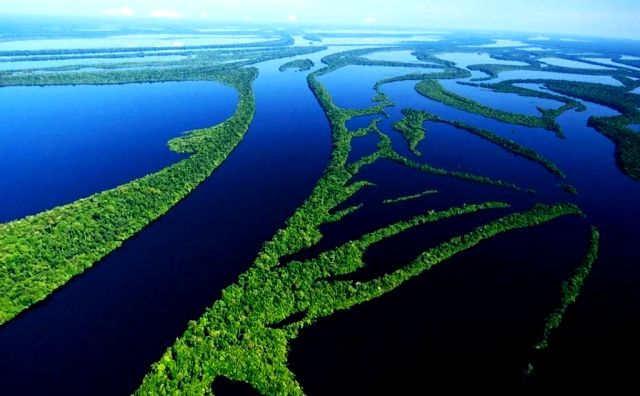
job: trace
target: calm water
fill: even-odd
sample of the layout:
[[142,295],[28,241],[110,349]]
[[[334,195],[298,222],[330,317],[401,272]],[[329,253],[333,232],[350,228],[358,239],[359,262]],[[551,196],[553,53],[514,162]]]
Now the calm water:
[[0,51],[30,50],[55,49],[79,49],[121,48],[140,47],[175,47],[205,45],[215,45],[242,44],[266,41],[274,38],[251,35],[242,36],[228,35],[180,35],[158,34],[132,34],[99,38],[44,39],[13,41],[0,42]]
[[[536,202],[577,202],[585,211],[587,219],[567,218],[540,227],[502,235],[452,259],[384,297],[326,319],[309,328],[293,343],[290,363],[308,394],[408,393],[424,384],[425,373],[429,373],[429,384],[455,387],[462,376],[467,383],[504,388],[519,386],[523,371],[532,355],[531,348],[540,335],[543,320],[560,299],[560,284],[579,263],[586,247],[587,224],[595,224],[602,232],[601,255],[579,301],[569,312],[563,328],[550,351],[543,358],[537,384],[546,387],[557,382],[607,382],[617,372],[622,373],[621,381],[632,381],[627,363],[640,348],[633,334],[640,326],[635,314],[640,306],[640,294],[633,285],[640,282],[634,251],[629,248],[638,237],[640,186],[624,175],[615,166],[612,143],[585,124],[589,116],[616,114],[610,109],[588,103],[588,112],[569,112],[559,119],[567,137],[561,141],[545,130],[515,127],[430,102],[413,91],[411,82],[399,82],[383,88],[398,107],[390,109],[391,119],[380,124],[400,153],[410,156],[406,142],[389,127],[402,107],[412,107],[488,129],[533,148],[561,166],[580,193],[575,198],[556,187],[557,179],[538,165],[509,154],[480,139],[446,125],[427,123],[426,139],[418,146],[424,156],[412,158],[450,169],[470,171],[537,188],[538,194],[534,196],[427,175],[383,161],[364,170],[362,176],[377,186],[360,192],[347,204],[364,203],[363,209],[338,223],[324,227],[325,238],[320,247],[298,255],[304,259],[391,222],[432,209],[442,209],[455,204],[492,199],[513,203],[515,209],[524,209]],[[493,218],[482,213],[480,219],[471,217],[421,227],[377,245],[366,256],[370,267],[348,278],[365,281],[404,264],[445,236],[457,235]],[[383,205],[382,200],[435,188],[439,193],[396,205]],[[356,142],[356,150],[363,154],[370,152],[373,141]],[[606,356],[608,366],[603,367],[601,356]],[[611,341],[618,349],[606,349]],[[331,91],[337,97],[346,93]]]
[[[275,61],[260,65],[260,76],[254,85],[257,104],[255,119],[243,142],[209,179],[172,210],[85,274],[75,279],[49,298],[0,329],[0,369],[3,373],[3,392],[10,394],[120,395],[131,394],[149,368],[184,330],[189,320],[198,318],[219,295],[221,289],[231,283],[251,264],[263,242],[268,240],[310,193],[327,162],[331,145],[326,118],[308,88],[305,73],[279,73],[277,67],[285,61]],[[211,107],[203,102],[192,102],[204,113]]]
[[620,67],[633,70],[640,71],[640,68],[628,65],[611,60],[613,59],[607,58],[585,58],[583,59],[587,60],[605,65]]
[[454,52],[452,53],[444,53],[435,55],[439,58],[456,63],[456,67],[465,68],[471,65],[482,64],[492,64],[518,66],[527,66],[527,63],[516,61],[511,61],[496,59],[492,57],[488,53],[476,52]]
[[425,63],[418,60],[415,55],[411,54],[414,52],[411,50],[402,50],[398,51],[389,51],[379,52],[368,54],[363,57],[373,60],[388,61],[402,62],[413,63]]
[[614,69],[604,66],[600,66],[582,62],[561,58],[550,57],[548,58],[543,58],[537,59],[541,62],[545,63],[549,65],[562,67],[582,69],[595,70],[612,70]]
[[609,76],[593,75],[570,74],[542,71],[513,70],[511,71],[507,71],[500,73],[498,77],[490,80],[491,83],[495,83],[507,80],[524,79],[538,79],[561,80],[584,82],[606,84],[616,86],[622,86],[621,82]]
[[[537,202],[577,202],[588,216],[565,218],[542,226],[501,235],[451,259],[383,297],[322,320],[303,331],[291,347],[290,364],[308,394],[411,394],[429,384],[456,387],[462,382],[504,388],[518,386],[547,314],[559,303],[561,282],[576,268],[586,248],[588,225],[595,224],[602,232],[601,255],[579,301],[570,309],[566,320],[539,367],[539,384],[544,387],[558,381],[603,382],[614,373],[634,374],[621,358],[637,357],[640,301],[638,261],[632,248],[638,239],[640,186],[617,170],[611,142],[585,125],[589,116],[615,114],[609,109],[588,103],[586,113],[569,112],[558,119],[567,137],[562,141],[549,131],[509,125],[429,101],[414,91],[414,82],[398,82],[382,88],[396,104],[379,124],[397,151],[413,159],[451,170],[469,171],[536,188],[537,195],[422,173],[383,160],[365,168],[358,177],[375,182],[343,204],[364,203],[361,210],[321,229],[325,236],[318,246],[296,255],[305,259],[395,221],[431,210],[493,199],[511,203],[513,208],[480,213],[423,226],[373,246],[364,258],[370,266],[348,278],[366,281],[408,263],[425,249],[507,213],[527,209]],[[249,266],[261,246],[308,195],[329,159],[330,139],[327,122],[307,86],[305,73],[278,73],[279,60],[263,64],[256,85],[257,111],[255,121],[242,143],[212,177],[173,210],[86,273],[46,300],[0,329],[0,368],[8,394],[127,394],[134,390],[149,367],[184,329],[188,319],[195,319],[219,296],[219,292]],[[422,156],[412,154],[403,138],[390,127],[405,107],[427,110],[442,117],[485,128],[540,152],[563,169],[580,194],[571,196],[555,185],[560,181],[539,165],[508,153],[475,136],[451,126],[429,122],[425,139],[419,146]],[[348,67],[321,78],[340,106],[365,107],[374,93],[371,88],[376,79],[410,72],[409,68]],[[350,161],[374,151],[378,137],[355,138]],[[429,190],[439,193],[395,205],[382,204],[383,200]],[[491,106],[515,112],[515,105],[496,99]],[[362,117],[348,123],[351,129],[367,125],[372,117]],[[488,100],[484,92],[469,90],[470,98]],[[522,114],[529,111],[534,103],[520,102]],[[239,389],[222,383],[231,395]],[[316,62],[327,53],[310,56]]]
[[375,82],[387,78],[413,73],[434,73],[440,71],[440,69],[430,69],[415,67],[392,68],[383,66],[354,66],[350,65],[339,69],[327,75],[322,75],[319,79],[331,93],[336,104],[341,107],[364,108],[371,106],[371,98],[376,94],[372,89]]
[[483,105],[509,112],[535,116],[540,116],[537,106],[546,109],[555,109],[561,106],[563,103],[553,100],[541,98],[519,96],[519,95],[508,93],[494,92],[487,88],[477,87],[459,84],[453,80],[443,80],[441,83],[445,89],[456,94],[464,97],[471,98]]
[[75,59],[48,60],[44,61],[27,61],[5,62],[0,63],[0,70],[17,70],[36,69],[83,64],[84,65],[121,63],[128,62],[142,63],[151,62],[169,62],[182,60],[187,58],[186,56],[176,55],[168,55],[166,56],[152,56],[140,57],[114,58],[87,58],[79,60]]
[[113,86],[11,87],[0,89],[0,110],[3,116],[0,132],[0,182],[4,189],[0,199],[0,221],[6,221],[37,213],[116,186],[161,169],[171,163],[179,161],[181,156],[168,150],[167,141],[185,131],[214,125],[233,115],[238,97],[232,88],[211,82],[185,82],[181,83],[136,84]]

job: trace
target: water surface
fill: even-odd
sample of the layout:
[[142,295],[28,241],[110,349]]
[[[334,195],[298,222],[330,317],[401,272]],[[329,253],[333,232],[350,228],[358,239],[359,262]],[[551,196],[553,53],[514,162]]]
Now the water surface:
[[582,69],[595,70],[614,70],[610,68],[605,66],[600,66],[568,59],[553,57],[546,58],[539,58],[538,61],[545,63],[549,65],[562,67]]
[[[262,243],[268,240],[310,193],[328,161],[331,144],[326,118],[307,86],[306,73],[279,73],[278,68],[282,59],[260,64],[260,75],[255,83],[256,107],[255,119],[242,142],[212,176],[169,212],[83,275],[74,279],[47,299],[0,328],[0,369],[3,373],[3,391],[8,394],[129,395],[135,390],[150,367],[185,329],[188,321],[197,319],[212,302],[219,298],[222,288],[233,282],[253,261]],[[208,109],[204,103],[185,100],[189,104]]]
[[178,55],[169,55],[165,56],[139,57],[111,58],[94,58],[72,59],[37,61],[27,61],[5,62],[0,63],[0,70],[11,70],[34,69],[67,66],[81,65],[104,64],[125,63],[133,62],[137,63],[160,62],[170,62],[182,60],[187,58],[186,56]]
[[541,114],[537,107],[548,109],[555,109],[561,106],[562,103],[554,100],[532,97],[525,97],[509,93],[495,92],[488,88],[478,87],[460,84],[453,80],[442,80],[440,82],[446,90],[475,101],[485,106],[508,112],[533,116],[540,116]]
[[622,86],[622,83],[616,79],[610,76],[597,75],[575,74],[550,72],[546,71],[513,70],[512,70],[510,71],[505,71],[500,73],[498,77],[490,80],[490,82],[495,83],[508,80],[527,79],[538,79],[561,80],[596,83],[618,86]]
[[439,58],[455,63],[457,67],[466,68],[471,65],[482,64],[491,64],[517,66],[527,66],[528,64],[523,62],[502,60],[491,57],[488,53],[476,52],[454,52],[450,53],[443,53],[435,55]]
[[273,38],[259,36],[209,35],[204,36],[188,35],[145,34],[146,35],[125,35],[100,38],[41,39],[0,42],[0,51],[46,50],[75,49],[125,48],[136,47],[174,47],[208,45],[244,44],[267,41]]
[[215,125],[231,116],[235,110],[237,95],[234,89],[214,82],[185,82],[179,83],[130,84],[113,86],[6,87],[0,89],[0,110],[4,117],[0,129],[0,185],[4,186],[0,201],[0,221],[6,221],[37,213],[116,186],[157,171],[183,158],[166,147],[168,140],[186,131]]

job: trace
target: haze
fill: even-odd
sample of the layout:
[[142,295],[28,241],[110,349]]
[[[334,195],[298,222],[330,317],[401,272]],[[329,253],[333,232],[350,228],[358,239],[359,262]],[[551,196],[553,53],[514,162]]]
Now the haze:
[[205,20],[231,22],[277,22],[291,24],[322,24],[404,28],[414,27],[440,29],[447,28],[485,30],[500,30],[632,38],[640,38],[640,3],[636,0],[613,0],[605,2],[593,0],[568,0],[564,1],[548,0],[529,1],[523,0],[488,0],[480,2],[473,0],[410,0],[403,1],[363,0],[346,1],[338,0],[130,0],[117,1],[97,0],[92,1],[60,0],[5,0],[0,3],[0,15],[29,15],[131,18],[136,17],[182,20]]

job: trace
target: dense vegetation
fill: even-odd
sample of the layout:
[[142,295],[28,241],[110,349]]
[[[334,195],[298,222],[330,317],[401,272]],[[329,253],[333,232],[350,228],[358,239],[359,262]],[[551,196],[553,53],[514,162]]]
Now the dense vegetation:
[[[535,71],[574,74],[601,76],[608,76],[612,75],[617,78],[623,77],[631,71],[619,68],[617,71],[587,69],[555,66],[547,64],[543,64],[533,59],[519,58],[518,61],[524,61],[531,64],[524,66],[515,66],[495,64],[489,64],[471,65],[468,69],[479,71],[488,74],[488,77],[475,79],[475,81],[483,81],[490,80],[499,76],[502,72],[518,70],[529,71]],[[588,63],[595,64],[595,63],[576,58],[563,57],[567,59],[584,63]]]
[[584,258],[582,263],[576,270],[570,279],[562,283],[562,291],[563,297],[560,305],[555,311],[550,314],[545,323],[542,339],[535,346],[536,349],[544,349],[548,347],[549,336],[554,329],[558,328],[567,309],[576,300],[580,293],[586,279],[590,273],[592,267],[598,256],[599,240],[599,231],[593,226],[590,232],[590,242],[588,250]]
[[621,169],[636,180],[640,180],[640,134],[634,132],[628,125],[640,122],[640,95],[628,92],[631,87],[616,87],[603,84],[579,83],[564,81],[548,81],[543,83],[553,91],[610,107],[622,113],[622,115],[611,117],[591,117],[587,124],[614,142],[616,146],[616,158]]
[[[592,267],[598,256],[600,235],[598,230],[592,226],[590,232],[590,237],[588,250],[581,264],[569,279],[562,284],[562,297],[560,305],[546,318],[542,336],[534,348],[540,352],[548,348],[551,334],[560,326],[569,306],[574,303],[579,296],[585,282],[591,271]],[[529,364],[526,374],[531,375],[534,369],[533,364]]]
[[[515,70],[552,72],[599,76],[612,76],[624,84],[620,87],[612,85],[561,80],[510,80],[492,84],[475,84],[468,82],[459,83],[471,85],[480,85],[498,92],[513,93],[523,96],[537,97],[561,101],[565,104],[557,109],[538,109],[543,117],[532,117],[507,113],[481,105],[468,99],[446,91],[435,81],[429,80],[421,82],[416,89],[424,95],[447,105],[502,121],[526,126],[539,127],[551,130],[562,136],[561,130],[554,119],[569,109],[584,110],[585,106],[576,99],[580,99],[604,105],[620,111],[623,115],[614,117],[592,117],[588,124],[613,141],[616,146],[616,158],[620,169],[636,180],[640,180],[640,134],[634,132],[628,125],[640,123],[639,101],[640,95],[629,92],[640,85],[639,72],[624,67],[607,65],[611,70],[582,69],[549,65],[538,60],[543,57],[555,57],[595,65],[602,65],[573,55],[567,55],[561,42],[554,42],[552,47],[559,47],[536,54],[526,51],[508,51],[497,49],[482,49],[498,59],[525,62],[524,66],[493,64],[470,65],[469,69],[487,73],[488,77],[475,80],[490,80],[505,71]],[[457,70],[451,62],[440,60],[434,56],[435,49],[417,51],[417,57],[423,61],[438,62],[446,67],[445,73],[451,73]],[[515,86],[519,83],[541,84],[561,95]],[[417,81],[418,77],[408,75],[390,79],[386,82],[412,79]],[[620,63],[634,66],[628,61],[623,61],[618,54],[610,54],[611,58]],[[431,78],[426,74],[422,80]]]
[[562,189],[571,194],[576,195],[578,192],[576,188],[572,185],[565,183],[560,183],[559,185]]
[[425,190],[425,191],[418,193],[410,195],[400,197],[392,199],[387,199],[382,202],[385,204],[391,204],[403,202],[412,200],[420,198],[427,195],[437,194],[439,192],[436,190]]
[[[450,257],[501,233],[545,223],[562,216],[581,214],[580,210],[572,204],[538,205],[525,212],[509,214],[442,243],[424,252],[408,265],[366,282],[349,281],[347,276],[364,267],[363,255],[371,245],[426,223],[486,210],[505,210],[509,205],[498,202],[487,202],[453,207],[443,211],[432,211],[383,227],[305,261],[285,261],[293,254],[317,244],[322,237],[320,225],[341,220],[362,206],[353,206],[334,212],[336,208],[358,191],[372,185],[366,181],[352,181],[361,169],[382,158],[391,159],[407,166],[423,167],[426,172],[476,181],[473,177],[414,163],[394,152],[387,137],[378,130],[376,121],[354,133],[347,131],[346,123],[351,117],[380,113],[390,104],[382,95],[374,107],[361,110],[347,110],[337,107],[328,92],[316,78],[343,65],[325,58],[326,67],[310,74],[307,79],[311,89],[327,115],[332,130],[333,150],[327,169],[310,196],[270,241],[264,244],[253,265],[236,283],[228,287],[199,320],[190,322],[186,331],[152,368],[137,391],[138,395],[175,394],[209,394],[215,377],[222,377],[250,384],[262,394],[303,394],[302,389],[287,365],[289,342],[296,337],[301,329],[314,323],[317,319],[381,296]],[[367,133],[378,133],[381,138],[378,151],[351,164],[347,164],[352,139]]]
[[[384,239],[424,223],[480,210],[505,208],[505,204],[487,202],[479,205],[469,205],[421,216],[380,229],[323,254],[316,259],[303,262],[294,261],[284,268],[268,269],[265,262],[275,259],[263,250],[254,267],[242,276],[237,283],[225,289],[222,296],[198,322],[191,322],[185,333],[163,356],[145,379],[137,393],[141,395],[164,394],[206,394],[215,378],[221,376],[251,384],[262,394],[303,394],[302,389],[287,366],[288,342],[297,336],[301,329],[312,324],[319,318],[331,315],[336,310],[343,310],[385,294],[452,256],[498,234],[547,222],[561,216],[581,213],[575,206],[564,204],[553,206],[538,206],[529,211],[505,216],[445,242],[424,252],[408,265],[374,280],[363,282],[344,280],[344,276],[356,271],[365,265],[362,258],[368,247]],[[300,319],[284,326],[278,324],[295,314],[303,314]],[[295,227],[289,226],[279,235],[295,232]],[[340,280],[330,280],[334,276],[340,276]]]
[[[524,83],[542,84],[550,90],[559,94],[603,105],[619,111],[621,115],[609,117],[591,117],[587,124],[611,140],[616,146],[616,157],[619,167],[635,180],[640,180],[640,134],[634,132],[628,125],[640,123],[640,95],[628,92],[639,85],[638,81],[627,80],[627,85],[620,87],[603,84],[564,81],[560,80],[513,80],[505,83],[491,85],[492,89],[499,91],[516,91],[521,95],[526,89],[513,86],[513,84]],[[542,92],[533,91],[543,96]]]
[[498,179],[482,176],[467,172],[456,171],[435,167],[427,163],[414,161],[399,154],[393,150],[390,138],[386,135],[379,131],[374,123],[372,130],[377,133],[380,140],[377,152],[362,158],[354,163],[347,166],[348,170],[353,173],[359,171],[361,167],[371,164],[380,159],[386,159],[397,163],[403,166],[421,171],[427,173],[440,176],[446,176],[476,183],[491,185],[535,194],[535,190],[523,188],[517,185]]
[[[80,63],[72,65],[36,68],[19,71],[7,71],[5,75],[0,74],[0,86],[25,85],[95,84],[110,84],[124,82],[182,81],[187,78],[205,78],[208,73],[238,68],[270,60],[308,54],[325,49],[325,47],[310,47],[283,47],[195,52],[191,58],[175,61],[153,62],[119,62],[111,63],[91,64],[89,59],[88,63]],[[98,71],[86,72],[84,68],[101,69]],[[61,73],[76,71],[76,73]]]
[[[187,158],[158,172],[130,182],[115,188],[33,216],[0,225],[0,323],[4,323],[26,308],[45,297],[57,288],[92,265],[167,211],[192,191],[218,167],[242,139],[252,120],[255,108],[251,85],[257,74],[257,69],[238,69],[224,72],[181,76],[222,82],[235,88],[240,95],[235,115],[217,126],[193,131],[186,135],[170,140],[169,147],[174,151],[191,155]],[[124,83],[126,76],[116,82]]]
[[431,79],[435,80],[444,79],[453,79],[470,77],[470,72],[466,70],[457,68],[449,68],[443,71],[438,71],[431,73],[411,73],[399,76],[384,79],[376,83],[375,88],[377,91],[383,85],[396,82],[405,81],[421,81]]
[[[554,118],[560,115],[564,112],[573,108],[577,111],[583,111],[587,108],[580,102],[568,97],[538,90],[535,90],[515,85],[514,80],[491,84],[483,83],[457,82],[460,84],[474,86],[478,86],[490,89],[496,92],[511,93],[526,97],[530,97],[553,100],[563,103],[565,104],[556,110],[537,108],[541,112],[550,111],[555,112]],[[520,80],[521,84],[525,82],[532,84],[531,80]]]
[[313,42],[320,42],[322,41],[322,37],[318,34],[312,33],[308,33],[303,36],[303,39]]
[[366,58],[365,55],[377,52],[383,52],[392,51],[406,48],[400,47],[384,47],[380,48],[370,48],[349,50],[329,55],[323,58],[323,62],[331,65],[332,68],[337,68],[350,65],[359,66],[374,66],[397,67],[405,67],[431,69],[439,70],[441,66],[437,64],[427,63],[416,63],[396,61],[381,60],[377,60]]
[[464,130],[492,143],[514,154],[538,163],[558,177],[565,178],[565,174],[552,162],[536,152],[517,143],[510,139],[504,138],[490,131],[469,125],[459,121],[452,121],[444,119],[428,112],[409,109],[403,109],[402,112],[405,116],[402,120],[394,124],[394,128],[402,133],[410,144],[410,148],[414,153],[419,154],[415,147],[424,137],[424,131],[422,124],[426,121],[443,123],[448,124],[460,130]]
[[428,98],[461,110],[477,114],[503,122],[530,127],[535,127],[547,129],[554,132],[559,136],[563,136],[560,127],[556,122],[554,117],[547,113],[543,113],[542,117],[537,117],[507,112],[482,105],[470,99],[455,94],[444,89],[438,81],[430,79],[422,81],[416,85],[416,91]]
[[[522,95],[559,99],[566,104],[557,110],[540,109],[541,117],[520,115],[493,109],[445,90],[436,80],[471,77],[469,72],[421,51],[418,58],[432,63],[422,67],[438,69],[431,73],[413,73],[376,82],[374,105],[369,109],[354,110],[339,108],[317,78],[346,65],[377,66],[417,66],[410,63],[368,60],[364,55],[381,49],[363,49],[334,54],[322,59],[327,66],[308,75],[308,84],[326,114],[331,127],[333,150],[327,169],[309,197],[262,248],[252,267],[224,291],[199,320],[190,322],[184,334],[156,362],[136,393],[141,394],[209,394],[216,376],[247,383],[263,394],[303,394],[303,390],[286,364],[290,341],[298,336],[300,330],[321,318],[382,296],[455,255],[503,233],[546,223],[563,216],[582,215],[579,208],[571,204],[536,205],[527,211],[506,214],[425,251],[408,264],[367,282],[348,279],[367,265],[362,258],[372,245],[428,223],[485,211],[509,212],[508,203],[490,201],[451,207],[442,211],[428,210],[412,218],[387,225],[305,261],[290,260],[292,255],[316,245],[323,237],[319,227],[339,220],[361,209],[362,204],[339,209],[360,190],[374,186],[366,180],[355,181],[361,170],[382,159],[434,175],[521,191],[534,192],[511,183],[469,173],[433,167],[427,163],[414,161],[394,151],[389,137],[380,131],[376,121],[352,133],[345,126],[353,117],[385,113],[385,108],[392,105],[382,90],[382,85],[404,80],[420,81],[416,88],[422,94],[447,105],[509,123],[548,129],[562,135],[555,119],[566,110],[583,107],[578,101],[558,95],[540,93],[501,82],[491,88]],[[318,50],[312,47],[307,49],[281,48],[253,53],[251,58],[213,67],[205,54],[200,60],[168,70],[132,70],[125,73],[110,72],[0,75],[0,85],[111,84],[199,79],[219,81],[237,88],[240,99],[235,116],[219,125],[192,132],[169,142],[171,150],[192,155],[171,167],[116,188],[40,214],[0,226],[0,323],[5,322],[97,261],[168,210],[212,173],[242,139],[256,110],[250,85],[257,75],[256,69],[237,69],[241,66],[290,54],[297,55]],[[444,123],[475,135],[521,157],[539,163],[559,178],[566,176],[556,165],[532,150],[492,132],[413,109],[403,109],[404,118],[393,125],[403,135],[414,153],[425,135],[424,121]],[[583,263],[563,286],[561,305],[546,319],[543,338],[535,347],[545,349],[551,332],[559,326],[569,305],[577,298],[598,252],[598,231],[592,229],[590,249]],[[348,164],[352,139],[374,133],[380,138],[377,151]],[[625,113],[619,121],[624,128],[637,116],[637,103],[616,91],[610,93]],[[282,64],[280,72],[292,67],[307,71],[315,65],[308,58]],[[430,190],[382,202],[392,204],[416,199],[438,191]],[[549,86],[554,90],[575,97],[579,87]],[[576,190],[568,184],[559,184],[567,191]],[[599,119],[589,120],[596,128]],[[609,133],[620,137],[618,130]]]
[[280,34],[279,38],[272,40],[241,44],[192,45],[178,47],[174,46],[154,47],[126,47],[104,48],[66,49],[50,49],[28,50],[10,50],[0,51],[0,56],[13,57],[22,56],[79,55],[113,53],[115,54],[120,53],[148,51],[186,51],[210,49],[239,48],[268,47],[267,48],[273,47],[288,46],[294,43],[293,38],[287,34]]
[[420,153],[416,146],[425,138],[425,130],[423,124],[425,121],[434,118],[425,112],[412,109],[403,109],[402,113],[405,117],[393,124],[393,128],[402,134],[402,135],[408,143],[411,151],[420,156]]
[[299,71],[307,71],[314,67],[314,62],[309,59],[297,59],[292,61],[291,61],[284,64],[279,67],[279,72],[283,72],[289,69],[296,69]]
[[452,121],[433,116],[432,121],[449,124],[461,130],[464,130],[501,147],[506,150],[514,154],[540,164],[559,178],[565,178],[566,176],[562,170],[561,170],[552,162],[533,150],[523,146],[510,139],[507,139],[487,130],[469,125],[459,121]]

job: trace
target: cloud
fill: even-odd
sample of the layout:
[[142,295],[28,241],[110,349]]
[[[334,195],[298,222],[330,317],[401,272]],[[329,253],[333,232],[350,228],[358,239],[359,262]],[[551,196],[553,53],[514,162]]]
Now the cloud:
[[171,18],[176,19],[183,18],[184,14],[181,12],[176,10],[166,9],[156,9],[156,10],[151,11],[150,16],[156,18]]
[[378,23],[378,20],[374,17],[366,17],[363,19],[363,23],[368,24],[374,24]]
[[288,21],[293,22],[294,22],[294,23],[298,21],[298,17],[295,15],[289,15],[287,18]]
[[130,8],[126,6],[120,8],[104,9],[102,12],[103,15],[113,17],[130,17],[134,15],[134,11]]

